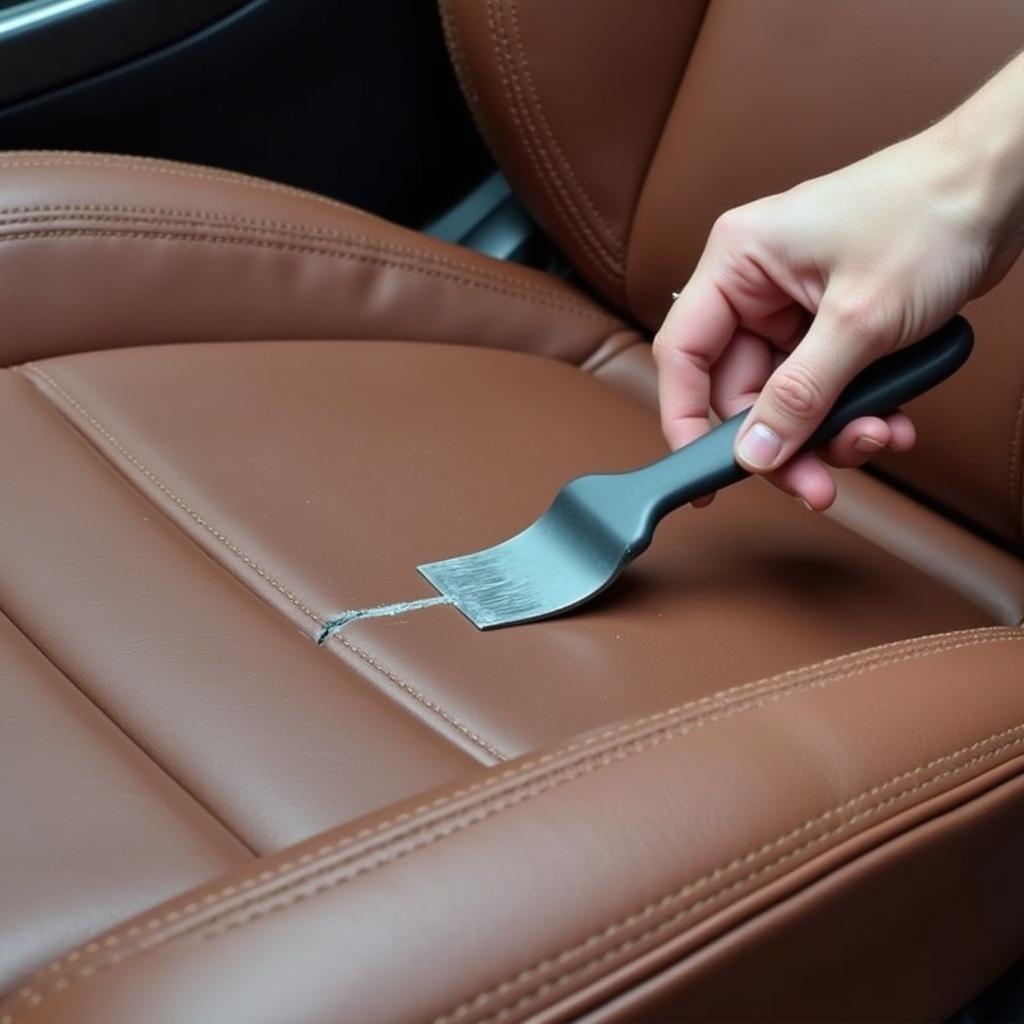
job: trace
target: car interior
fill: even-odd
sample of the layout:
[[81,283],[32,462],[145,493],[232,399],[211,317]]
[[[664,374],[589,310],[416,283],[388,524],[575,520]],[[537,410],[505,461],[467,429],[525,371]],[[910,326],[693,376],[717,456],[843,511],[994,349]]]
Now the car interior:
[[449,603],[407,608],[437,594],[415,567],[490,546],[530,524],[570,477],[630,469],[664,455],[650,342],[723,211],[851,162],[936,121],[1022,48],[1024,5],[1015,0],[587,0],[0,0],[0,509],[0,802],[0,1023],[5,1024],[377,1022],[1024,1021],[1024,266],[963,311],[977,337],[973,355],[952,378],[913,403],[919,445],[838,474],[839,501],[822,515],[757,479],[665,517],[648,552],[594,602],[560,617],[483,632]]

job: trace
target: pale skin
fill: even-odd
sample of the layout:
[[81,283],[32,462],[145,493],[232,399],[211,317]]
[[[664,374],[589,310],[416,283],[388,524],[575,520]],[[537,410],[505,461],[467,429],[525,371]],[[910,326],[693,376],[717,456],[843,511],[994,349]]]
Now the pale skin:
[[835,172],[727,212],[715,223],[700,261],[663,322],[654,343],[663,431],[674,449],[710,430],[711,411],[725,419],[753,405],[738,437],[734,455],[740,463],[818,511],[831,506],[837,487],[827,466],[856,467],[884,448],[907,452],[916,441],[914,422],[903,412],[854,420],[818,454],[796,454],[846,385],[865,365],[934,331],[969,300],[991,289],[1006,273],[1024,249],[1024,53],[1013,60],[956,110],[919,134]]

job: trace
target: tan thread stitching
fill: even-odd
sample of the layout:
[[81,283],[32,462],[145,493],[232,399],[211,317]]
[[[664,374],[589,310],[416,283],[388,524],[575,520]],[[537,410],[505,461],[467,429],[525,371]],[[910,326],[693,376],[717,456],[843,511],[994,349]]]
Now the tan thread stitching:
[[[123,446],[115,436],[104,428],[102,424],[67,392],[59,383],[36,364],[27,364],[24,369],[28,374],[37,376],[43,380],[58,394],[112,446],[182,511],[266,582],[313,621],[322,627],[325,622],[288,587],[282,584],[241,551],[231,539],[219,531],[181,499]],[[359,648],[343,640],[344,645],[411,696],[498,760],[508,759],[503,754],[415,688],[405,683]]]
[[493,756],[498,761],[508,760],[508,756],[452,716],[447,711],[416,688],[401,679],[368,653],[348,640],[338,632],[327,639],[336,641],[363,660],[420,703],[424,705]]
[[[223,890],[220,894],[215,893],[209,894],[197,903],[191,904],[179,911],[173,911],[161,917],[155,918],[134,927],[119,935],[108,936],[102,944],[92,943],[84,948],[86,953],[98,951],[99,949],[113,946],[126,937],[139,934],[144,931],[152,931],[161,924],[178,917],[200,906],[204,906],[217,901],[221,897],[250,886],[245,883],[255,884],[259,881],[277,876],[289,869],[294,868],[295,863],[283,865],[272,871],[264,872],[254,880],[246,880],[233,886],[229,886],[227,890]],[[902,778],[925,771],[929,767],[961,755],[965,752],[975,749],[988,743],[999,737],[1024,729],[1024,723],[1012,729],[996,733],[984,740],[979,741],[952,754],[944,756],[908,773],[903,773],[881,786],[877,786],[866,792],[868,794],[879,791]],[[949,650],[965,647],[978,646],[985,643],[998,642],[1005,640],[1018,641],[1024,639],[1019,631],[1008,629],[988,630],[989,634],[997,634],[987,639],[978,640],[974,642],[952,643],[945,649]],[[652,737],[648,736],[645,743],[643,736],[639,741],[633,740],[622,748],[617,759],[634,755],[669,738],[673,738],[676,734],[669,731],[659,738],[652,741]],[[91,974],[101,967],[110,966],[120,962],[132,954],[132,951],[126,951],[123,955],[117,956],[106,963],[85,968],[78,972],[81,975]],[[545,782],[542,778],[539,782],[519,788],[526,791],[520,798],[519,802],[546,790],[540,788]],[[300,893],[288,902],[294,902],[340,884],[347,879],[342,878],[335,880],[328,884],[322,885],[312,893]],[[259,908],[244,920],[250,920],[281,909],[289,904],[281,904],[278,895],[278,903],[268,909],[260,910]],[[69,955],[64,961],[58,961],[43,972],[38,972],[38,976],[57,970],[62,964],[70,964],[78,954],[76,950],[76,954]],[[872,665],[871,669],[912,659],[916,656],[915,652],[908,652],[902,657],[896,658],[889,662]],[[862,674],[858,671],[850,671],[846,673],[818,683],[818,685],[825,686],[847,677]],[[705,717],[704,722],[691,723],[689,728],[682,731],[688,732],[707,722],[720,720],[725,715],[710,715]],[[592,763],[590,767],[577,773],[584,774],[589,771],[593,771],[605,764],[610,763],[607,759],[610,754],[606,753],[602,759]],[[513,775],[522,775],[526,769],[526,765],[520,765],[506,773]],[[508,799],[503,805],[499,799],[497,807],[491,809],[487,815],[495,813],[509,805]],[[42,996],[29,988],[22,991],[32,993],[32,997],[35,1001],[30,1004],[35,1006]],[[333,847],[337,847],[353,841],[359,837],[350,837],[339,844],[333,844],[322,849],[329,850]],[[433,842],[438,840],[458,829],[451,828],[427,842]],[[769,702],[770,698],[747,706],[745,709],[737,709],[736,714],[740,710],[749,710],[753,707],[759,706]],[[144,948],[151,948],[155,944],[169,940],[175,936],[167,936],[155,943],[146,943]],[[450,802],[456,797],[452,796],[440,798],[433,804]],[[301,880],[289,884],[285,890],[294,889],[305,880]],[[319,856],[319,852],[298,859],[298,863],[313,857]],[[384,828],[388,823],[384,823],[369,831],[377,832]],[[219,927],[214,931],[209,934],[217,934],[228,929]],[[942,648],[935,649],[933,644],[933,649],[928,653],[941,653]],[[398,817],[403,818],[417,813],[414,811]],[[464,828],[475,822],[470,821],[459,827]],[[372,865],[376,867],[381,866],[385,861]],[[990,757],[995,756],[996,751],[985,756]],[[864,799],[865,793],[854,800]],[[480,789],[479,785],[469,789]],[[202,922],[195,927],[202,928]],[[399,853],[394,859],[405,854]],[[901,646],[898,644],[888,646],[895,647]],[[784,842],[785,838],[775,842]],[[418,830],[423,831],[422,825]],[[951,638],[957,634],[950,634]],[[363,870],[370,870],[370,868],[364,868]],[[834,814],[834,810],[828,813]],[[233,923],[230,927],[236,927]],[[547,788],[551,788],[550,783]],[[332,867],[336,870],[337,866]],[[196,929],[192,928],[190,932]],[[262,897],[266,899],[270,897]]]
[[[867,807],[839,825],[808,840],[762,866],[684,908],[640,935],[635,936],[538,988],[483,1020],[479,1024],[495,1024],[569,981],[629,951],[678,924],[725,896],[729,895],[826,840],[837,837],[878,812],[948,777],[962,773],[1024,743],[1024,739],[1019,738],[954,767],[935,774],[924,781]],[[661,910],[668,909],[721,876],[727,869],[716,870],[655,901],[636,912],[595,934],[576,946],[525,970],[515,977],[461,1005],[450,1013],[434,1019],[433,1024],[449,1024],[521,983],[553,967],[559,966],[586,950]],[[817,822],[832,816],[864,798],[864,794],[820,816]],[[778,839],[740,860],[745,861],[763,851],[781,845]],[[798,829],[782,838],[781,843],[808,829],[807,822]],[[993,736],[959,752],[992,742]],[[919,774],[926,767],[903,773],[903,777]],[[1023,723],[1005,732],[1020,732],[1024,727]],[[891,781],[876,789],[889,787]]]
[[604,314],[561,304],[496,286],[482,279],[478,280],[412,263],[403,263],[342,250],[290,243],[278,243],[261,239],[153,231],[101,229],[57,229],[16,232],[0,235],[0,242],[13,242],[49,238],[121,238],[249,247],[307,255],[317,255],[383,267],[387,269],[399,269],[422,276],[451,281],[468,287],[480,289],[537,305],[577,314],[602,322],[615,322]]
[[231,539],[219,531],[181,499],[121,444],[117,438],[103,427],[101,423],[79,403],[51,376],[33,362],[24,367],[26,373],[39,377],[55,391],[111,445],[169,499],[198,525],[207,532],[310,619],[322,625],[320,617],[291,590],[273,577],[257,563],[244,554]]
[[[429,836],[421,843],[370,863],[359,866],[345,877],[324,882],[311,889],[303,891],[286,891],[284,900],[279,893],[276,903],[259,907],[247,915],[233,921],[206,923],[200,922],[185,931],[151,941],[144,941],[134,948],[115,954],[104,961],[81,969],[61,986],[51,985],[51,989],[57,987],[67,987],[75,977],[83,977],[114,966],[139,953],[185,935],[199,934],[199,939],[208,939],[243,926],[252,921],[283,910],[296,903],[334,888],[354,878],[399,859],[424,846],[429,845],[509,807],[524,802],[544,790],[526,789],[466,822]],[[737,865],[747,863],[768,850],[775,849],[796,835],[840,812],[845,807],[854,805],[871,795],[879,793],[897,783],[987,744],[1002,736],[1021,731],[1024,727],[1022,723],[1015,727],[998,733],[904,773],[866,791],[855,798],[805,823],[792,832],[769,843],[763,848],[711,873],[706,877],[687,884],[687,895],[707,884],[707,879],[719,877]],[[815,844],[849,829],[871,813],[929,785],[940,779],[997,756],[1004,751],[1020,745],[1023,740],[1019,739],[939,774],[867,809],[836,828],[785,854],[770,864],[755,870],[743,879],[729,885],[701,902],[703,906],[746,883]],[[631,923],[650,915],[651,909],[663,909],[671,903],[673,893],[633,915],[628,919]],[[615,759],[620,760],[656,745],[663,739],[647,744],[640,744]],[[39,1005],[44,994],[28,989],[32,994],[28,1001],[31,1006]],[[605,929],[601,935],[608,937],[621,929],[622,923]],[[111,936],[99,944],[91,944],[100,949],[116,944]],[[552,960],[552,964],[563,962],[577,950],[569,951]],[[588,948],[597,940],[592,937],[580,945],[579,949]],[[696,911],[696,904],[676,916],[680,918]],[[566,978],[590,968],[592,963],[569,973]],[[586,771],[592,771],[606,762],[601,760]],[[636,938],[624,945],[631,946],[643,940]],[[154,921],[146,925],[146,930],[153,930]],[[507,982],[504,986],[512,986],[515,982]],[[600,959],[608,959],[606,954]]]
[[0,210],[0,217],[18,216],[24,224],[47,223],[65,214],[77,215],[96,223],[123,223],[125,217],[167,226],[201,226],[211,223],[246,229],[259,234],[276,234],[293,238],[320,238],[339,241],[376,252],[394,253],[423,264],[442,266],[489,281],[505,283],[514,289],[559,303],[561,308],[610,323],[618,323],[615,318],[589,303],[580,302],[556,288],[493,271],[488,267],[457,260],[432,252],[357,233],[319,226],[302,226],[265,219],[240,217],[207,211],[190,211],[170,208],[80,204],[63,206],[13,207]]
[[[554,156],[560,160],[569,183],[575,190],[576,196],[604,233],[603,243],[608,252],[620,261],[624,251],[624,242],[600,212],[578,178],[571,163],[561,146],[547,118],[539,92],[535,84],[523,39],[517,0],[506,0],[512,29],[512,36],[522,67],[526,93],[532,100],[532,112],[536,114],[536,119],[550,143]],[[553,173],[557,167],[555,159],[549,159],[549,165]]]
[[[518,763],[477,783],[449,793],[367,828],[252,877],[207,895],[199,900],[108,937],[104,944],[111,945],[235,894],[240,889],[273,879],[387,830],[410,819],[517,777],[610,739],[620,742],[630,741],[617,739],[637,727],[649,726],[674,714],[683,714],[715,699],[775,683],[781,688],[791,685],[793,676],[810,675],[796,683],[810,689],[825,670],[842,663],[851,670],[848,675],[869,671],[918,656],[928,656],[962,648],[1024,637],[1020,630],[1009,627],[989,627],[963,631],[952,631],[927,637],[895,642],[854,654],[827,659],[817,664],[725,690],[664,711],[632,720],[539,757]],[[54,971],[100,948],[98,943],[91,943],[52,963],[46,971]],[[901,651],[907,656],[881,660],[886,656]],[[670,728],[673,722],[655,728]]]
[[[237,184],[253,189],[287,195],[311,201],[337,209],[343,209],[365,216],[365,212],[341,201],[313,192],[237,172],[226,171],[195,164],[135,156],[122,157],[111,155],[58,150],[39,150],[13,154],[20,159],[0,158],[0,169],[22,169],[68,167],[113,168],[129,171],[142,171],[187,179]],[[29,153],[57,159],[37,159]]]
[[[525,129],[523,122],[526,116],[525,106],[520,85],[514,73],[513,60],[498,0],[487,0],[488,26],[494,45],[495,63],[506,93],[509,111],[537,178],[554,207],[561,212],[565,223],[584,251],[594,260],[596,268],[605,274],[611,282],[617,286],[621,283],[621,271],[612,259],[592,240],[589,228],[582,229],[580,224],[570,211],[566,211],[566,200],[552,187],[552,183],[541,164],[546,157]],[[522,114],[518,111],[520,106],[524,107]]]
[[498,152],[492,127],[484,114],[480,98],[463,51],[459,28],[449,0],[439,0],[443,32],[462,93],[473,115],[479,130],[493,153]]

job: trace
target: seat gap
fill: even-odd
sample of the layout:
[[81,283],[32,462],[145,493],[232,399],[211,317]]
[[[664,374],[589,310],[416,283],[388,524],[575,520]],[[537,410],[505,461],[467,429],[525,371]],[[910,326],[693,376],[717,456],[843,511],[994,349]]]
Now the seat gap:
[[65,682],[83,696],[128,743],[135,748],[210,818],[238,843],[248,853],[256,859],[260,853],[192,791],[158,758],[134,735],[91,693],[76,681],[63,665],[42,646],[8,609],[0,607],[0,612],[12,626],[60,675]]

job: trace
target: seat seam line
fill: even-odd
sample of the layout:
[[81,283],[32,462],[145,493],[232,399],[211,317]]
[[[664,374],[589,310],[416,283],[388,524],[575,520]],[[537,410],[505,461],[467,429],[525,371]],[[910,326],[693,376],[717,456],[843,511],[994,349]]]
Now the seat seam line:
[[[121,954],[113,954],[110,960],[80,970],[71,976],[71,980],[92,974],[101,969],[116,966],[135,955],[174,939],[200,932],[200,938],[210,938],[275,912],[285,909],[301,899],[319,895],[364,873],[382,867],[407,854],[439,841],[450,835],[466,829],[495,814],[541,795],[560,783],[550,783],[544,788],[545,776],[537,780],[517,785],[521,796],[513,801],[517,788],[496,797],[494,808],[480,816],[429,834],[429,829],[445,824],[443,820],[418,827],[417,831],[428,831],[427,839],[419,845],[356,870],[353,874],[322,883],[310,892],[300,893],[283,904],[280,899],[310,880],[308,876],[289,883],[277,893],[270,893],[256,899],[270,900],[277,896],[279,902],[269,907],[257,908],[243,920],[224,927],[217,926],[217,922],[201,921],[184,931],[179,931],[159,938],[152,942],[142,942]],[[898,650],[926,640],[920,650],[912,650],[900,657],[879,660],[843,673],[841,669],[846,666],[837,665],[843,658],[831,659],[821,664],[832,665],[838,674],[819,673],[819,679],[804,680],[802,684],[756,703],[738,706],[733,713],[753,710],[772,701],[805,692],[815,686],[823,688],[845,679],[854,677],[901,662],[967,647],[976,647],[991,643],[1021,642],[1024,638],[1017,630],[1006,627],[996,627],[986,630],[968,630],[961,634],[972,638],[959,643],[954,642],[957,633],[948,634],[949,643],[945,646],[926,643],[929,638],[919,638],[889,645],[876,650]],[[305,861],[317,858],[315,853],[264,872],[260,875],[233,885],[218,893],[207,894],[202,900],[180,910],[151,918],[122,932],[107,937],[102,944],[95,943],[81,951],[87,954],[117,945],[119,941],[152,930],[161,925],[218,900],[239,890],[286,873]],[[953,760],[1008,735],[1024,731],[1024,721],[1009,729],[1000,730],[948,754],[941,755],[911,769],[906,770],[875,786],[808,820],[812,823],[828,818],[844,808],[880,793],[898,782],[920,774],[928,769]],[[648,730],[636,739],[617,741],[620,754],[617,760],[627,759],[668,740],[677,739],[699,727],[720,720],[722,716],[706,715],[689,723],[682,721]],[[742,857],[717,871],[724,872],[786,842],[810,827],[806,822],[751,854]],[[596,771],[614,762],[607,751],[601,756],[594,752],[576,767],[578,773],[563,782]],[[980,761],[994,757],[1004,750],[1024,742],[1024,736],[1014,742],[934,777],[923,785],[929,785],[941,777],[962,770]],[[39,972],[40,977],[70,965],[74,961],[68,957],[55,962],[44,972]],[[523,776],[532,762],[527,762],[509,769],[504,776]],[[416,815],[414,811],[389,822],[385,822],[369,830],[371,834],[379,832],[401,818]],[[423,805],[428,809],[435,805],[454,802],[458,793],[437,799],[433,804]],[[571,763],[549,769],[548,776],[573,768]],[[394,845],[414,833],[401,834],[387,841]],[[456,816],[472,814],[474,809],[471,804],[468,808],[454,812]],[[29,1002],[33,1006],[37,1005],[43,996],[29,989],[36,1002]],[[345,861],[329,866],[328,870],[337,870],[345,865]],[[357,840],[356,835],[334,846],[342,846]],[[487,783],[482,783],[461,792],[470,792],[484,787]],[[232,910],[222,911],[222,916],[239,912],[241,908],[237,907]],[[847,821],[842,827],[849,828],[860,818]],[[913,788],[891,799],[896,800],[914,790]],[[348,859],[357,858],[362,854],[356,850]],[[856,664],[857,656],[849,656],[848,662]],[[541,758],[532,765],[543,762],[546,758]],[[807,672],[817,667],[808,665]],[[884,801],[873,809],[886,805]],[[980,638],[977,633],[987,633]],[[673,732],[673,726],[680,727]]]
[[588,229],[584,231],[567,207],[565,199],[553,185],[547,170],[543,165],[540,149],[532,135],[533,131],[532,122],[528,132],[523,124],[529,120],[519,81],[517,77],[504,23],[504,11],[499,0],[486,0],[489,31],[495,62],[508,102],[508,109],[536,176],[556,212],[587,257],[592,261],[594,269],[616,288],[621,282],[622,271],[608,255],[590,239]]
[[[606,962],[627,953],[664,931],[668,931],[721,898],[731,894],[826,840],[846,838],[842,836],[878,812],[930,787],[942,779],[963,774],[973,767],[991,761],[1007,751],[1016,749],[1018,753],[1004,763],[1020,758],[1024,737],[1019,736],[1012,741],[930,776],[920,783],[898,791],[886,799],[867,805],[840,825],[812,837],[736,880],[689,904],[644,932],[633,934],[622,943],[573,968],[568,972],[525,994],[516,1002],[500,1008],[496,1013],[481,1020],[477,1024],[493,1024],[527,1008],[552,990]],[[561,952],[547,962],[525,969],[533,977],[633,925],[669,900],[675,902],[692,894],[695,886],[703,887],[706,875],[662,897],[588,937],[575,946]],[[476,1002],[478,997],[433,1020],[430,1024],[451,1024],[465,1015],[464,1007]],[[852,800],[829,809],[819,817],[841,813],[849,803],[863,799],[863,793]],[[518,975],[482,995],[496,994],[502,986],[512,987],[520,980]],[[972,748],[992,742],[996,733],[972,744]],[[920,765],[901,775],[912,776],[927,767]],[[956,785],[933,795],[940,797],[955,790]],[[1005,733],[1024,730],[1023,721]],[[963,780],[968,782],[981,777],[980,773]],[[724,872],[728,868],[717,868],[711,873]],[[792,833],[779,839],[793,838]]]
[[99,698],[67,671],[54,654],[40,644],[19,619],[7,607],[0,607],[0,612],[43,659],[50,665],[69,687],[81,695],[129,745],[137,750],[203,812],[218,825],[256,860],[261,855],[236,830],[196,794],[121,721],[113,713]]
[[[494,789],[511,780],[513,785],[538,767],[549,774],[571,769],[575,760],[594,759],[613,748],[623,748],[659,733],[672,738],[688,725],[687,731],[816,688],[826,688],[834,683],[909,660],[986,644],[1024,640],[1024,633],[1013,627],[983,627],[894,642],[851,655],[839,656],[714,694],[655,714],[643,716],[548,753],[516,763],[497,774],[434,799],[261,873],[254,881],[268,881],[378,835],[413,818],[440,810],[487,789]],[[701,711],[693,718],[685,718],[686,712],[695,712],[703,704],[727,697],[733,704],[723,703],[711,711]],[[204,897],[204,905],[236,893],[237,884]],[[745,692],[764,699],[743,704],[736,699]],[[143,929],[128,930],[117,938],[127,938]],[[347,862],[343,860],[328,866],[333,869]],[[197,910],[198,904],[184,909]]]
[[90,239],[113,238],[189,243],[211,246],[219,245],[244,247],[349,261],[446,281],[514,299],[535,306],[553,309],[603,324],[618,323],[615,319],[606,313],[539,297],[531,293],[499,286],[484,278],[476,279],[414,262],[402,263],[395,258],[389,259],[351,251],[258,238],[207,234],[190,234],[182,232],[130,230],[94,228],[90,229],[38,229],[0,234],[0,242],[7,243],[53,238],[77,238]]
[[118,223],[134,218],[145,223],[162,223],[173,226],[184,224],[194,226],[213,224],[248,229],[261,234],[278,233],[289,237],[314,238],[345,243],[379,252],[389,252],[428,264],[440,265],[493,282],[505,283],[518,290],[561,303],[559,307],[588,316],[600,316],[612,321],[615,317],[594,305],[564,294],[558,289],[542,282],[521,280],[507,274],[497,273],[489,267],[475,265],[411,246],[390,242],[368,235],[339,229],[309,226],[261,218],[242,217],[209,211],[176,209],[167,207],[143,207],[109,204],[67,204],[0,208],[0,218],[8,218],[0,227],[18,226],[15,214],[25,225],[53,221],[59,214],[80,215],[83,220]]
[[523,35],[517,0],[506,0],[511,30],[509,37],[509,57],[513,44],[521,66],[521,80],[524,84],[524,109],[528,109],[531,123],[540,148],[546,152],[546,160],[555,178],[559,178],[559,161],[564,168],[564,188],[567,196],[574,198],[574,215],[581,221],[586,221],[587,211],[593,216],[592,229],[596,238],[618,264],[624,255],[624,240],[602,214],[582,183],[558,139],[547,117],[541,95],[533,76]]
[[[249,557],[229,538],[193,509],[161,481],[88,411],[51,376],[33,362],[18,369],[23,375],[39,377],[68,405],[183,512],[244,564],[306,616],[322,627],[325,622],[296,594],[263,569],[261,565]],[[491,757],[506,761],[507,756],[413,686],[401,680],[361,649],[342,639],[342,643],[429,711],[431,715],[451,726]],[[375,687],[393,705],[454,745],[451,737],[412,713],[385,690]],[[224,562],[213,557],[213,561],[241,582],[268,607],[273,607],[239,575],[231,571]],[[179,524],[175,524],[180,532],[194,544],[199,545]],[[135,489],[153,504],[152,499],[135,485]],[[116,463],[107,458],[107,462],[116,468]],[[45,400],[44,396],[37,387],[36,392]],[[103,454],[95,444],[93,449]]]

